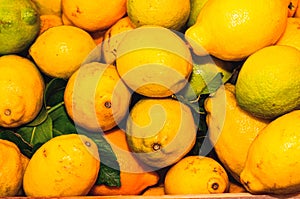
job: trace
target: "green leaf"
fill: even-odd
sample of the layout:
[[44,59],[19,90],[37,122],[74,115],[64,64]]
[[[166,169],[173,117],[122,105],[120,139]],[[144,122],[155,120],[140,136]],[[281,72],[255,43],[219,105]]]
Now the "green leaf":
[[26,125],[26,126],[31,127],[32,127],[42,124],[47,118],[48,114],[46,108],[43,106],[40,111],[36,118],[31,122]]
[[31,145],[27,142],[18,134],[10,130],[4,130],[0,132],[0,139],[2,139],[10,141],[16,144],[20,150],[25,156],[30,157],[31,157],[32,153],[32,149],[33,149]]
[[222,80],[223,76],[222,73],[217,73],[214,77],[201,92],[200,94],[202,95],[207,94],[209,94],[217,91],[220,86],[223,85],[223,81]]
[[53,122],[53,126],[52,128],[54,137],[65,134],[77,133],[76,127],[75,126],[72,120],[71,120],[66,112],[65,107],[62,103],[59,107],[58,105],[57,108],[49,113],[49,115],[51,118]]
[[44,143],[53,138],[52,127],[52,121],[51,117],[47,117],[47,118],[42,124],[32,127],[26,126],[19,128],[16,130],[19,135],[27,142],[33,146],[34,146],[39,143]]
[[121,184],[120,179],[120,169],[119,164],[115,155],[110,145],[101,133],[92,133],[88,132],[83,129],[77,129],[80,135],[81,134],[85,135],[91,138],[97,144],[99,153],[101,156],[101,162],[100,169],[101,167],[96,183],[97,185],[104,184],[108,186],[113,186],[120,187]]
[[67,83],[67,80],[62,79],[58,78],[54,78],[48,83],[45,89],[44,98],[44,103],[46,107],[50,107],[54,106],[59,103],[63,101],[64,93],[65,88]]

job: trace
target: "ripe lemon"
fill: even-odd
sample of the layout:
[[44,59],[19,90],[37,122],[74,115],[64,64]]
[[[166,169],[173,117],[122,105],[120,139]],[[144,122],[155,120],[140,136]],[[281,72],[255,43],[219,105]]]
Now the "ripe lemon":
[[128,16],[123,18],[122,18],[119,20],[105,32],[103,44],[103,53],[105,61],[105,62],[110,64],[114,63],[116,59],[116,55],[117,49],[119,45],[127,31],[133,30],[135,27],[130,20]]
[[32,43],[37,36],[39,32],[40,27],[40,23],[39,14],[35,5],[31,0],[0,0],[0,44],[1,42],[0,51],[0,55],[19,53],[28,48]]
[[243,0],[238,1],[232,0],[226,0],[222,1],[214,0],[210,0],[203,6],[195,24],[186,30],[185,34],[187,39],[190,43],[195,53],[199,55],[205,55],[210,54],[221,59],[231,61],[236,61],[243,60],[251,54],[264,47],[274,44],[279,38],[284,31],[287,23],[288,8],[287,1],[277,0],[272,1],[266,0],[257,0],[253,1]]
[[17,127],[27,123],[33,120],[38,114],[43,104],[43,99],[45,84],[44,86],[44,81],[39,71],[35,65],[29,60],[25,58],[21,57],[17,55],[7,55],[0,57],[0,125],[0,126],[5,127]]
[[300,18],[295,18],[289,17],[287,22],[287,26],[283,34],[277,42],[276,44],[279,45],[286,45],[294,47],[300,50]]
[[299,161],[300,155],[299,151],[300,139],[299,130],[300,132],[300,111],[296,110],[279,117],[270,123],[267,127],[262,130],[253,142],[250,147],[244,169],[241,174],[241,181],[247,190],[253,193],[290,194],[299,192],[300,184],[300,173],[298,169],[300,165]]
[[10,141],[0,139],[0,151],[1,155],[0,162],[0,195],[1,197],[10,196],[16,196],[22,188],[23,175],[29,159],[21,153],[17,145]]
[[238,181],[241,172],[244,167],[249,147],[261,129],[262,130],[270,121],[257,118],[253,116],[239,107],[235,95],[235,86],[226,82],[224,87],[219,88],[216,93],[205,100],[204,107],[207,113],[206,120],[208,127],[208,135],[211,142],[219,159],[228,172]]
[[187,156],[179,161],[168,170],[166,174],[164,183],[165,189],[166,194],[178,195],[179,194],[204,194],[223,193],[227,191],[229,187],[229,181],[228,176],[224,168],[215,160],[211,158],[202,156]]
[[272,119],[284,114],[296,108],[300,108],[300,91],[298,88],[300,85],[300,79],[298,78],[300,75],[300,51],[295,48],[288,46],[281,46],[272,46],[266,47],[252,54],[244,63],[240,71],[236,84],[236,96],[239,106],[243,109],[258,117],[268,119]]
[[63,78],[67,79],[79,68],[81,64],[89,54],[96,46],[96,45],[93,39],[88,33],[81,29],[73,26],[61,25],[63,26],[57,26],[49,29],[39,36],[30,48],[28,52],[42,72],[51,77]]
[[130,19],[137,27],[145,25],[155,25],[164,27],[170,29],[177,30],[181,30],[184,26],[188,19],[190,11],[190,0],[149,0],[145,1],[137,0],[127,0],[127,13]]
[[159,196],[166,195],[164,189],[164,185],[158,185],[160,186],[155,186],[147,188],[142,194],[144,196]]
[[179,101],[167,98],[160,99],[145,98],[147,99],[142,99],[135,104],[131,110],[130,115],[127,119],[126,128],[126,134],[128,143],[130,148],[140,160],[150,166],[157,168],[162,168],[171,165],[178,161],[189,152],[195,143],[197,129],[195,125],[192,113],[189,107]]
[[74,196],[86,195],[94,184],[97,178],[99,170],[100,162],[97,145],[91,139],[84,135],[72,134],[66,134],[53,138],[41,146],[32,156],[25,171],[23,182],[23,186],[26,196],[39,197],[51,197]]
[[100,0],[62,0],[62,5],[63,13],[74,25],[87,31],[92,32],[98,30],[104,30],[108,28],[118,21],[121,18],[125,15],[126,11],[126,0],[116,0],[112,1]]
[[86,129],[93,131],[106,131],[111,129],[119,124],[127,114],[131,98],[131,94],[128,89],[120,78],[115,67],[116,66],[95,62],[85,64],[72,75],[68,81],[67,84],[64,95],[65,106],[68,114],[74,121],[78,125]]
[[[104,133],[104,137],[108,142],[111,146],[119,164],[121,187],[113,187],[102,184],[100,185],[94,185],[89,194],[92,195],[137,195],[141,193],[146,188],[157,184],[159,177],[158,172],[154,171],[147,170],[147,168],[142,162],[138,160],[130,150],[126,140],[126,133],[122,130],[118,128],[115,128],[111,130]],[[101,162],[105,164],[105,159]],[[107,166],[114,167],[108,164]]]
[[122,39],[117,50],[117,54],[116,65],[118,72],[125,83],[134,91],[142,95],[150,97],[164,97],[169,96],[181,90],[185,86],[192,71],[191,55],[189,49],[181,38],[173,32],[165,28],[156,26],[141,26],[143,27],[136,28],[126,33]]
[[63,23],[61,17],[60,17],[56,15],[52,14],[53,15],[41,15],[40,18],[41,22],[41,26],[40,30],[39,35],[46,31],[48,29],[52,27],[63,25]]
[[296,10],[294,14],[294,17],[299,18],[300,16],[300,1],[298,0],[298,2]]

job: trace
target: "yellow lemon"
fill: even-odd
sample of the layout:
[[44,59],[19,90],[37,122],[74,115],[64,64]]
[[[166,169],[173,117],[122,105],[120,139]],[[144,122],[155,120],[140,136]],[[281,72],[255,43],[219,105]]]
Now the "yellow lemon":
[[188,106],[176,100],[167,98],[159,99],[146,98],[139,101],[132,108],[126,124],[126,134],[128,143],[130,148],[140,160],[150,166],[157,168],[162,168],[171,165],[178,161],[189,152],[195,143],[197,129],[195,123],[191,110]]
[[150,97],[164,97],[169,96],[181,90],[185,86],[192,71],[191,55],[189,49],[181,38],[173,32],[165,28],[156,26],[141,26],[143,27],[136,28],[126,33],[122,39],[117,50],[117,54],[116,65],[118,72],[125,83],[134,91],[142,95]]
[[285,45],[294,47],[300,50],[300,18],[295,18],[289,17],[287,22],[287,26],[283,34],[277,42],[276,45]]
[[229,187],[229,181],[228,176],[224,168],[215,160],[209,157],[199,156],[187,156],[179,161],[168,170],[165,177],[164,184],[166,194],[178,195],[179,194],[206,194],[223,193],[227,191]]
[[164,27],[170,29],[177,30],[181,30],[184,26],[188,19],[190,11],[190,0],[149,0],[145,1],[137,0],[127,0],[127,12],[130,19],[137,27],[145,25],[155,25]]
[[207,113],[206,120],[208,127],[208,135],[211,142],[219,159],[223,165],[237,181],[239,181],[239,177],[245,163],[249,147],[261,129],[262,130],[270,121],[257,118],[253,116],[239,107],[235,95],[235,86],[228,83],[223,87],[219,88],[216,93],[212,95],[205,100],[204,107]]
[[110,64],[114,63],[116,59],[116,55],[117,49],[122,39],[126,33],[126,32],[131,30],[135,28],[135,27],[130,20],[128,16],[123,18],[122,18],[118,21],[106,31],[104,36],[104,40],[102,44],[103,45],[102,49],[104,57],[105,62]]
[[30,0],[0,0],[0,44],[1,42],[0,49],[0,55],[11,54],[19,53],[25,50],[30,46],[37,36],[40,28],[40,24],[39,13],[34,3]]
[[243,109],[258,117],[269,119],[273,119],[294,109],[300,107],[300,91],[298,88],[300,85],[300,79],[298,78],[300,75],[300,51],[295,48],[288,46],[282,46],[277,45],[266,47],[252,54],[244,63],[239,73],[236,84],[236,96],[239,106]]
[[29,159],[21,153],[17,145],[10,141],[0,139],[0,151],[1,155],[0,162],[0,195],[1,197],[10,196],[14,196],[18,195],[19,192],[22,187],[23,176]]
[[17,55],[7,55],[0,57],[0,125],[0,126],[5,127],[17,127],[27,123],[33,120],[38,114],[43,104],[43,99],[45,84],[44,86],[44,81],[39,71],[35,65],[29,60],[25,58],[21,57]]
[[283,194],[290,194],[299,192],[300,184],[300,171],[296,168],[299,168],[300,164],[299,160],[300,156],[299,150],[300,140],[300,136],[298,132],[300,131],[300,111],[296,110],[279,117],[270,123],[267,127],[262,130],[253,142],[250,147],[244,169],[241,174],[241,181],[247,190],[256,194],[260,193]]
[[120,78],[115,67],[116,66],[95,62],[85,64],[72,75],[68,81],[67,84],[64,95],[64,100],[66,109],[69,116],[73,119],[75,123],[84,128],[93,131],[107,131],[118,125],[125,117],[128,111],[131,98],[131,94],[129,90]]
[[100,163],[100,159],[97,146],[94,141],[84,135],[72,134],[66,134],[68,135],[63,135],[53,138],[41,146],[32,156],[25,171],[23,182],[23,186],[26,196],[39,197],[51,197],[74,196],[86,195],[89,191],[96,181],[98,175]]
[[243,60],[256,51],[264,47],[274,44],[279,38],[284,31],[286,26],[288,13],[288,6],[287,1],[277,0],[272,1],[266,0],[257,0],[253,1],[243,0],[238,1],[232,0],[226,0],[222,1],[214,0],[210,0],[203,6],[195,24],[186,30],[185,34],[187,39],[190,43],[195,53],[199,55],[205,55],[210,54],[221,59],[231,61],[236,61]]
[[[137,195],[141,193],[145,189],[156,184],[159,180],[159,176],[157,172],[148,170],[142,162],[138,160],[130,150],[126,138],[126,134],[123,130],[118,128],[115,128],[111,130],[104,133],[104,137],[108,142],[117,158],[120,168],[114,168],[120,170],[120,177],[121,187],[113,187],[102,184],[100,185],[94,185],[88,194],[93,195]],[[105,160],[101,161],[105,164]],[[106,166],[110,166],[109,164]]]
[[150,187],[143,192],[142,195],[145,196],[158,196],[167,195],[165,194],[164,185],[160,185],[158,186]]
[[294,17],[299,18],[300,16],[300,0],[298,0],[298,2],[296,10],[294,14]]
[[67,79],[79,68],[81,64],[89,54],[96,46],[96,45],[93,39],[88,33],[81,29],[73,26],[61,25],[49,29],[39,36],[30,48],[28,52],[42,72],[51,77],[63,78]]
[[126,11],[126,0],[116,0],[112,1],[100,0],[102,1],[96,0],[62,0],[62,6],[63,14],[70,20],[72,24],[87,31],[92,32],[98,30],[104,30],[108,28],[118,21],[121,18],[125,15]]

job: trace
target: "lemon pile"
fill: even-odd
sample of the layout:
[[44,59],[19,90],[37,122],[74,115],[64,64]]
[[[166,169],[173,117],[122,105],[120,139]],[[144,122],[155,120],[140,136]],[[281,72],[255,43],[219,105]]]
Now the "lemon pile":
[[[251,194],[299,194],[300,184],[299,164],[300,94],[300,0],[221,0],[116,0],[112,1],[80,0],[56,0],[51,2],[44,0],[0,0],[0,152],[5,159],[0,158],[0,196],[61,197],[73,196],[126,195],[149,195],[212,194],[234,192],[247,192]],[[109,164],[113,161],[103,151],[94,135],[98,135],[108,142],[119,166]],[[110,176],[109,166],[119,175],[120,185],[99,184],[100,175]],[[54,128],[57,122],[66,126],[60,131]],[[50,129],[40,125],[47,122],[53,124]],[[56,102],[62,100],[52,108],[48,100]],[[57,81],[66,83],[62,88]],[[67,131],[70,125],[74,131]],[[55,109],[62,111],[56,115]]]

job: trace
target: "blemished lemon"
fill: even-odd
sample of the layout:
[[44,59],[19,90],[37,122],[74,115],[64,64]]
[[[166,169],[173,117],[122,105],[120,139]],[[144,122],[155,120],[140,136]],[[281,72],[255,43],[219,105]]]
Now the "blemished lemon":
[[106,31],[103,40],[102,45],[103,45],[102,49],[105,62],[109,64],[115,63],[117,54],[116,56],[117,49],[124,36],[127,32],[128,31],[133,30],[135,27],[130,20],[128,16],[123,18],[119,20]]
[[284,31],[286,26],[288,13],[288,6],[287,1],[277,0],[272,1],[266,0],[257,0],[253,1],[243,0],[238,1],[232,0],[226,0],[222,1],[214,0],[209,0],[202,8],[195,24],[186,30],[185,34],[195,53],[199,55],[205,55],[210,54],[220,59],[230,61],[236,61],[243,60],[258,50],[264,47],[275,44],[276,42]]
[[63,78],[68,79],[81,65],[81,64],[90,53],[96,46],[96,45],[92,37],[85,31],[79,28],[73,26],[63,25],[61,26],[56,26],[47,30],[37,38],[37,39],[29,49],[29,53],[35,62],[42,72],[51,77]]
[[[142,162],[138,160],[130,150],[126,138],[126,132],[119,128],[115,128],[109,131],[108,131],[103,134],[104,137],[108,142],[117,158],[120,168],[120,177],[121,187],[116,187],[108,186],[104,184],[98,185],[94,185],[88,194],[90,195],[136,195],[140,194],[143,190],[158,183],[160,177],[157,172],[152,170],[148,170]],[[104,165],[106,160],[103,160]],[[107,166],[111,166],[108,163]]]
[[11,141],[0,139],[0,151],[1,155],[0,162],[0,196],[2,197],[11,196],[17,196],[19,192],[22,188],[23,176],[29,159],[21,153],[17,145]]
[[273,119],[292,110],[300,107],[300,90],[298,89],[300,85],[300,79],[298,78],[300,75],[300,51],[293,47],[276,45],[272,46],[266,47],[252,54],[243,64],[236,82],[236,96],[238,104],[241,108],[247,111],[257,117],[268,119]]
[[32,156],[26,168],[23,180],[23,186],[26,196],[39,197],[48,197],[77,196],[86,195],[94,184],[97,178],[100,166],[100,156],[98,152],[98,148],[94,141],[85,135],[71,134],[65,134],[51,139],[42,145]]
[[250,146],[244,168],[241,174],[241,181],[247,190],[256,194],[260,193],[279,194],[290,194],[299,192],[300,184],[300,171],[297,169],[300,165],[299,161],[300,155],[299,151],[300,137],[299,133],[300,127],[300,110],[295,110],[277,118],[270,123],[267,127],[262,130]]
[[158,98],[146,98],[138,101],[131,110],[126,123],[126,134],[128,143],[130,148],[141,161],[150,166],[156,168],[162,168],[171,165],[178,161],[188,153],[195,144],[196,134],[197,129],[195,123],[192,113],[189,107],[181,102],[173,99],[165,98],[162,99]]
[[188,19],[190,11],[190,0],[149,0],[145,1],[137,0],[127,0],[127,13],[130,19],[133,23],[137,27],[145,25],[155,25],[164,27],[169,29],[176,30],[181,30],[184,26]]
[[18,127],[24,124],[31,122],[38,114],[42,107],[43,103],[44,90],[45,88],[44,80],[41,74],[35,64],[28,59],[17,55],[5,55],[0,58],[0,122],[0,126],[8,128],[14,127]]
[[270,121],[257,118],[246,111],[242,110],[238,105],[235,95],[235,86],[227,82],[223,87],[219,88],[216,93],[205,99],[204,107],[207,113],[206,120],[208,127],[208,135],[211,142],[219,159],[226,170],[238,181],[241,172],[244,167],[249,147],[261,129],[265,128]]
[[125,83],[134,91],[142,95],[150,97],[167,97],[181,90],[185,86],[192,71],[191,53],[184,41],[176,34],[170,30],[159,26],[143,26],[127,32],[122,39],[117,50],[116,66],[119,74]]
[[131,100],[131,94],[129,90],[120,78],[115,67],[116,66],[96,62],[92,62],[83,65],[69,78],[64,94],[64,100],[67,113],[74,121],[77,125],[94,132],[101,131],[99,132],[110,130],[116,126],[124,119],[127,114]]
[[164,182],[165,192],[167,194],[175,195],[184,194],[204,194],[223,193],[227,191],[229,187],[229,181],[228,176],[225,169],[215,160],[209,157],[199,156],[189,156],[185,157],[178,162],[169,169],[166,174]]
[[126,14],[126,0],[116,0],[112,1],[102,0],[62,0],[62,6],[63,14],[70,20],[72,24],[87,31],[91,32],[99,30],[104,30],[110,27]]
[[283,34],[277,42],[276,45],[285,45],[294,47],[300,50],[300,18],[297,18],[289,17],[287,22],[287,26]]
[[1,42],[0,49],[0,55],[12,54],[16,54],[21,52],[25,50],[30,46],[37,36],[40,28],[40,24],[39,13],[34,3],[30,0],[0,0],[0,44]]

